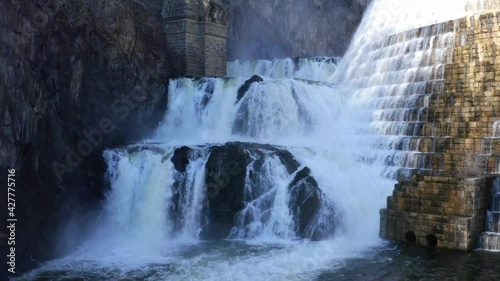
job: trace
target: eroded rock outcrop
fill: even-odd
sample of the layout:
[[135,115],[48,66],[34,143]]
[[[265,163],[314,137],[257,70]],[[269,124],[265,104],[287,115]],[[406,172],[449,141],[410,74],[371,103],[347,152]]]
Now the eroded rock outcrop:
[[245,83],[238,89],[237,102],[239,102],[243,97],[249,89],[252,84],[254,83],[258,83],[264,81],[261,77],[257,75],[253,75],[252,77],[245,81]]
[[[269,213],[275,206],[274,197],[272,189],[278,187],[262,185],[269,180],[269,167],[265,162],[278,159],[279,166],[283,166],[287,174],[294,175],[288,187],[290,198],[288,207],[293,218],[295,235],[300,238],[307,238],[317,240],[324,239],[332,235],[335,227],[334,210],[329,210],[332,217],[324,216],[319,212],[323,207],[322,193],[309,168],[305,167],[299,170],[300,165],[289,151],[285,149],[263,144],[234,142],[210,147],[209,151],[210,155],[205,166],[206,200],[204,204],[202,228],[200,235],[201,239],[224,239],[230,237],[231,231],[241,227],[242,234],[250,224],[267,224],[270,217],[250,217],[241,211],[251,202],[255,200],[259,202],[256,206],[258,212]],[[179,159],[188,159],[188,154],[197,152],[197,148],[205,151],[206,147],[194,148],[181,147],[176,150],[171,160],[175,167],[179,164]],[[183,197],[183,193],[192,188],[183,182],[176,182],[177,188],[174,196],[176,201]],[[239,215],[246,217],[242,222],[238,217]],[[326,223],[319,222],[320,218]]]
[[271,59],[277,57],[335,56],[341,56],[346,50],[351,38],[355,31],[370,0],[290,0],[278,1],[256,0],[231,1],[233,7],[230,11],[228,23],[229,31],[228,54],[229,60],[240,59]]

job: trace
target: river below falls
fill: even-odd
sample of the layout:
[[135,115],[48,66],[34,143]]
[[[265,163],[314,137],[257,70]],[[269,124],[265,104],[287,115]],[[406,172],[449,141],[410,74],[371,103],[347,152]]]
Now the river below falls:
[[[336,241],[310,242],[300,242],[284,244],[265,244],[231,241],[205,242],[177,247],[161,256],[131,255],[127,257],[127,253],[117,253],[113,259],[109,256],[101,258],[75,255],[48,263],[16,280],[166,280],[322,280],[500,280],[500,255],[483,251],[463,252],[434,249],[381,241],[379,245],[363,249],[352,244],[352,241],[340,239]],[[348,247],[353,250],[347,252]]]

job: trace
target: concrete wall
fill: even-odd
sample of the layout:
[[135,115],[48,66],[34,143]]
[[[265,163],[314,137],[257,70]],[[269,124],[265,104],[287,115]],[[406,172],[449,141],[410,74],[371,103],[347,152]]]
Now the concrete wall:
[[401,180],[397,185],[392,196],[388,198],[388,204],[386,209],[381,210],[381,236],[385,238],[405,241],[405,235],[410,232],[416,234],[416,244],[428,245],[427,235],[432,235],[437,238],[437,247],[467,250],[472,249],[477,241],[478,234],[484,230],[486,211],[489,205],[490,176],[499,174],[500,146],[500,132],[494,133],[496,126],[499,130],[500,112],[500,65],[496,61],[500,54],[500,12],[487,12],[482,14],[442,23],[432,27],[445,31],[453,31],[455,35],[455,43],[452,63],[445,66],[445,78],[439,90],[434,92],[429,103],[429,120],[421,130],[420,138],[429,144],[421,146],[420,151],[430,153],[429,163],[430,169],[425,172],[426,176],[415,174],[412,179]]

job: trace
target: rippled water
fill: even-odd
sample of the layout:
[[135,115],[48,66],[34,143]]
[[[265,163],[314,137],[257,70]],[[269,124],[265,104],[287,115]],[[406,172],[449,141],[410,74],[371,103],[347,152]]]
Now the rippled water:
[[475,251],[469,253],[426,248],[391,243],[368,252],[366,256],[346,260],[343,268],[329,272],[322,273],[316,280],[500,280],[500,269],[498,265],[500,261],[500,255],[482,251]]
[[[144,264],[137,263],[138,257],[130,256],[130,264],[124,263],[114,264],[109,260],[95,261],[73,260],[62,266],[65,260],[54,261],[18,280],[163,280],[328,280],[489,280],[500,280],[500,255],[481,251],[475,251],[469,253],[426,248],[393,243],[385,243],[373,248],[358,251],[356,245],[351,245],[353,249],[349,257],[336,258],[335,250],[343,251],[342,247],[335,249],[320,248],[328,244],[320,242],[302,242],[291,245],[263,245],[223,241],[221,242],[210,242],[182,247],[167,256],[148,262],[142,257]],[[303,255],[300,260],[293,252],[301,249]],[[314,249],[307,253],[306,249]],[[59,269],[50,269],[55,266]]]

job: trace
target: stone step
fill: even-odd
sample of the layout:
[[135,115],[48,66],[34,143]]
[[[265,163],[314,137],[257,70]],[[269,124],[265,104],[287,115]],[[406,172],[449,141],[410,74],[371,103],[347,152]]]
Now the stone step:
[[[412,38],[417,39],[426,38],[430,38],[433,36],[445,37],[447,33],[453,32],[453,24],[450,20],[449,22],[441,23],[435,25],[423,27],[416,29],[395,34],[380,40],[372,44],[372,46],[378,48],[382,48],[386,47],[400,43],[408,42]],[[445,46],[438,46],[435,41],[431,46],[426,47],[447,47]],[[428,44],[431,42],[427,42]]]
[[479,248],[483,250],[492,251],[500,251],[500,233],[496,232],[484,232],[480,234],[479,241]]
[[[444,76],[445,65],[433,65],[416,68],[387,71],[373,74],[373,68],[375,67],[372,62],[369,68],[365,66],[367,70],[358,76],[354,79],[350,81],[350,84],[359,86],[366,85],[371,88],[378,88],[383,87],[391,83],[390,85],[404,85],[416,83],[425,83],[442,80]],[[372,70],[371,74],[368,69]],[[422,94],[426,92],[419,92]],[[390,81],[392,82],[385,82]]]
[[[372,117],[372,121],[377,122],[391,122],[395,121],[402,122],[400,121],[409,122],[427,122],[429,114],[429,108],[423,107],[411,107],[409,108],[393,108],[385,109],[387,108],[377,110]],[[370,109],[366,111],[371,111]]]

